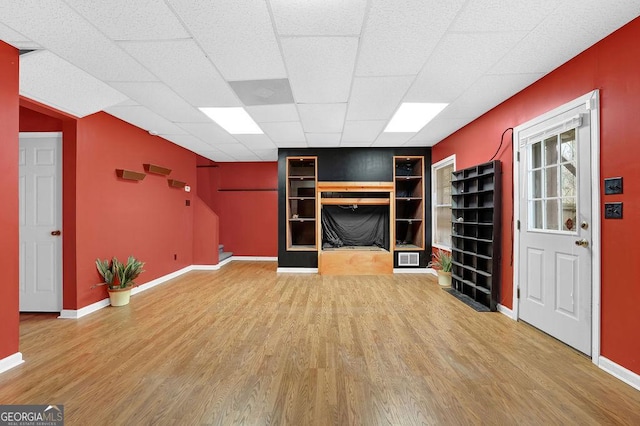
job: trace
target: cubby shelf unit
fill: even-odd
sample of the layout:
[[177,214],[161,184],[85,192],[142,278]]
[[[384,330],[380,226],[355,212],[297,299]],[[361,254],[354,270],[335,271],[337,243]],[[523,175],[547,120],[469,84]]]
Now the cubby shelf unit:
[[501,214],[501,162],[493,161],[453,172],[452,181],[452,253],[453,257],[452,278],[452,288],[495,311],[499,302],[501,242],[500,238]]

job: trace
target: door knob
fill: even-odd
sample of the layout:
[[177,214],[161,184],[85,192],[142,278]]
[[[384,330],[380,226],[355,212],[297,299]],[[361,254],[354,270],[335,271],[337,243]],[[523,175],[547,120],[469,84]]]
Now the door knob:
[[584,239],[576,240],[575,243],[577,246],[588,247],[589,243],[586,239],[582,238]]
[[59,230],[54,230],[56,231],[51,231],[51,235],[54,236],[59,236],[61,235],[61,231]]

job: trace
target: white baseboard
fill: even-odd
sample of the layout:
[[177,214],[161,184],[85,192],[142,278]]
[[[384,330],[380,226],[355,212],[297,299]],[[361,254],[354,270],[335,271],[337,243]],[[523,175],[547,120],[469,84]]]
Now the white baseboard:
[[21,353],[19,352],[14,354],[0,360],[0,374],[19,365],[25,362],[24,361]]
[[273,257],[253,256],[234,256],[230,257],[235,261],[277,261],[278,259],[277,257]]
[[58,318],[63,319],[77,319],[83,317],[87,315],[110,305],[109,297],[89,305],[77,310],[62,310]]
[[514,314],[512,310],[504,306],[505,305],[498,304],[497,309],[497,311],[512,319],[516,319],[514,317]]
[[394,268],[393,271],[394,274],[431,274],[430,270],[427,268]]
[[632,371],[625,368],[602,356],[600,356],[598,360],[598,366],[603,370],[636,389],[640,391],[640,376]]
[[191,266],[186,267],[171,273],[138,286],[132,288],[131,295],[134,295],[164,283],[169,280],[176,278],[194,269]]
[[318,268],[308,268],[286,267],[278,267],[277,269],[277,273],[292,273],[309,274],[313,274],[318,273]]
[[[204,271],[208,271],[219,270],[220,268],[220,264],[215,264],[217,265],[192,265],[192,270]],[[228,263],[226,259],[223,263],[226,262]]]

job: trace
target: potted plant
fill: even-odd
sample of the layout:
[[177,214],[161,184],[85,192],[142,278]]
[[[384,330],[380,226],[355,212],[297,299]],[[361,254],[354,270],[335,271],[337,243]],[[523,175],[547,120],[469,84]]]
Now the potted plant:
[[433,260],[427,265],[436,269],[438,276],[438,283],[442,288],[451,287],[451,278],[452,260],[452,256],[450,252],[444,251],[439,248],[436,253],[432,254]]
[[107,285],[110,301],[112,306],[123,306],[128,304],[130,300],[131,287],[135,286],[134,280],[145,270],[142,269],[145,263],[138,260],[131,256],[129,256],[125,265],[115,257],[110,261],[106,259],[105,260],[97,259],[96,264],[97,269],[104,281],[101,285]]

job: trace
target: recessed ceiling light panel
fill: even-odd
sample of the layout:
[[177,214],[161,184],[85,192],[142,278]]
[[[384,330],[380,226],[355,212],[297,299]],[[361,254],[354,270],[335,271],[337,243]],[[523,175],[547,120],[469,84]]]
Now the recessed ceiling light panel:
[[411,133],[420,131],[423,127],[442,111],[448,104],[446,103],[403,103],[394,115],[383,132],[390,133]]
[[239,107],[204,107],[199,109],[210,118],[230,134],[264,134],[261,129],[244,109]]

